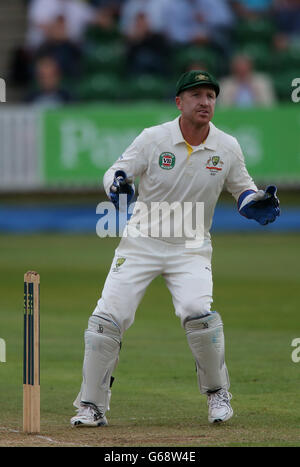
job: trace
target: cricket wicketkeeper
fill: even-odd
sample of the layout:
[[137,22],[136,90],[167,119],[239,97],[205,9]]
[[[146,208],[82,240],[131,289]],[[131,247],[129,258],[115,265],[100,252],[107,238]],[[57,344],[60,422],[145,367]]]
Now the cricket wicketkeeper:
[[107,195],[118,209],[121,193],[130,202],[134,194],[133,180],[139,176],[139,193],[136,205],[142,201],[146,207],[153,203],[183,206],[187,201],[193,206],[204,202],[203,241],[188,249],[184,228],[182,236],[152,236],[141,233],[140,212],[136,208],[127,224],[116,252],[100,298],[85,330],[85,349],[82,386],[74,404],[78,413],[70,420],[73,426],[96,426],[107,425],[106,412],[109,408],[113,372],[117,364],[123,335],[133,322],[136,310],[148,286],[155,277],[162,274],[172,295],[175,313],[179,317],[195,362],[200,393],[207,395],[209,422],[223,422],[232,417],[233,411],[230,403],[229,378],[224,356],[224,339],[222,318],[219,313],[211,310],[213,282],[211,268],[212,245],[209,232],[215,207],[224,186],[236,200],[240,214],[263,225],[273,222],[280,213],[276,187],[271,186],[259,191],[247,171],[240,146],[235,138],[218,129],[211,123],[220,86],[213,76],[205,71],[193,70],[183,74],[178,81],[176,88],[176,104],[181,114],[174,120],[144,130],[105,174],[104,185]]

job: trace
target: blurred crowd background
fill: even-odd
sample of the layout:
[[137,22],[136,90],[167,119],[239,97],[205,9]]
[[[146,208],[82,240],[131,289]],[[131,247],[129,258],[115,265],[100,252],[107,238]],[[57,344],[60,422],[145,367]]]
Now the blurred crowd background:
[[[182,73],[191,69],[207,70],[215,75],[222,86],[213,123],[239,139],[250,172],[260,189],[272,183],[277,184],[284,208],[279,220],[271,226],[271,230],[300,231],[300,173],[299,106],[292,97],[294,78],[300,78],[300,0],[0,0],[0,78],[6,79],[6,104],[0,103],[0,232],[39,232],[49,231],[94,232],[97,219],[95,208],[101,198],[106,200],[102,182],[104,173],[144,128],[175,118],[178,114],[174,99],[176,81]],[[232,208],[232,198],[224,191],[214,227],[221,230],[244,231],[259,229],[258,225],[248,222]]]
[[174,95],[174,87],[179,75],[183,72],[194,68],[211,71],[221,82],[221,92],[217,105],[231,107],[271,106],[277,102],[290,101],[292,79],[299,75],[300,63],[300,0],[20,0],[0,3],[2,56],[0,75],[6,78],[10,101],[38,105],[54,105],[72,102],[86,102],[98,100],[123,101],[145,99],[171,99]]

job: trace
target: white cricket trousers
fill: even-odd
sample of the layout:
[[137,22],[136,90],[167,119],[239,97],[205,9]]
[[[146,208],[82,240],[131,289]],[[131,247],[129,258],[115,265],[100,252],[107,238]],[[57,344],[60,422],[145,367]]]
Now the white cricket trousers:
[[134,321],[136,311],[143,297],[148,286],[154,278],[160,275],[164,277],[167,287],[171,293],[176,315],[180,318],[182,324],[189,318],[200,317],[210,312],[212,300],[212,290],[211,255],[212,249],[211,244],[208,240],[201,248],[195,249],[186,248],[185,244],[173,244],[155,238],[145,237],[139,237],[135,238],[128,236],[122,238],[118,247],[115,251],[115,255],[100,298],[93,314],[106,317],[118,325],[122,334],[129,328]]

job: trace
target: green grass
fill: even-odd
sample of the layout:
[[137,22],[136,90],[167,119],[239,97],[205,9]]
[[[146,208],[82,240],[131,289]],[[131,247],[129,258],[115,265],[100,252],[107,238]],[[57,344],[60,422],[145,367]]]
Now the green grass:
[[299,300],[300,294],[299,239],[297,235],[218,235],[213,236],[214,309],[218,310],[223,318],[226,343],[226,359],[231,379],[232,404],[235,412],[233,418],[222,426],[209,426],[207,420],[207,409],[205,397],[199,395],[193,361],[184,333],[173,310],[171,298],[162,278],[157,278],[149,287],[136,315],[135,323],[125,334],[114,386],[108,428],[93,430],[75,430],[69,427],[69,419],[73,414],[72,403],[80,386],[83,351],[83,333],[103,286],[118,239],[100,239],[92,235],[64,235],[0,236],[0,337],[5,339],[7,346],[7,362],[0,365],[0,445],[26,445],[47,444],[46,439],[23,436],[20,432],[22,424],[22,337],[23,273],[32,268],[41,274],[41,380],[42,434],[63,445],[142,446],[300,446],[300,410],[299,399],[300,365],[291,361],[292,339],[300,336]]

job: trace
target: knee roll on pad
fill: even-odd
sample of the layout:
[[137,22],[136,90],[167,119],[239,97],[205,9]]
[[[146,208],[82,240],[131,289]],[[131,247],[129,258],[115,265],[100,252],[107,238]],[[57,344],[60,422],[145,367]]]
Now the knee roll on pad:
[[121,334],[120,329],[116,323],[109,319],[96,315],[92,315],[89,319],[88,324],[88,328],[85,333],[92,332],[98,335],[102,335],[106,337],[110,338],[116,341],[120,344],[121,340]]
[[229,389],[229,379],[225,361],[225,352],[223,328],[223,324],[220,315],[216,312],[212,312],[204,316],[197,318],[188,319],[184,324],[188,343],[196,362],[197,373],[199,389],[201,393],[205,393],[217,390],[221,388]]
[[74,404],[77,408],[81,402],[90,402],[94,404],[99,408],[100,412],[104,415],[109,408],[110,394],[110,389],[112,378],[112,374],[118,362],[119,353],[121,345],[121,335],[119,327],[112,321],[100,316],[92,315],[89,320],[88,328],[85,332],[85,351],[83,367],[83,380],[80,392]]

